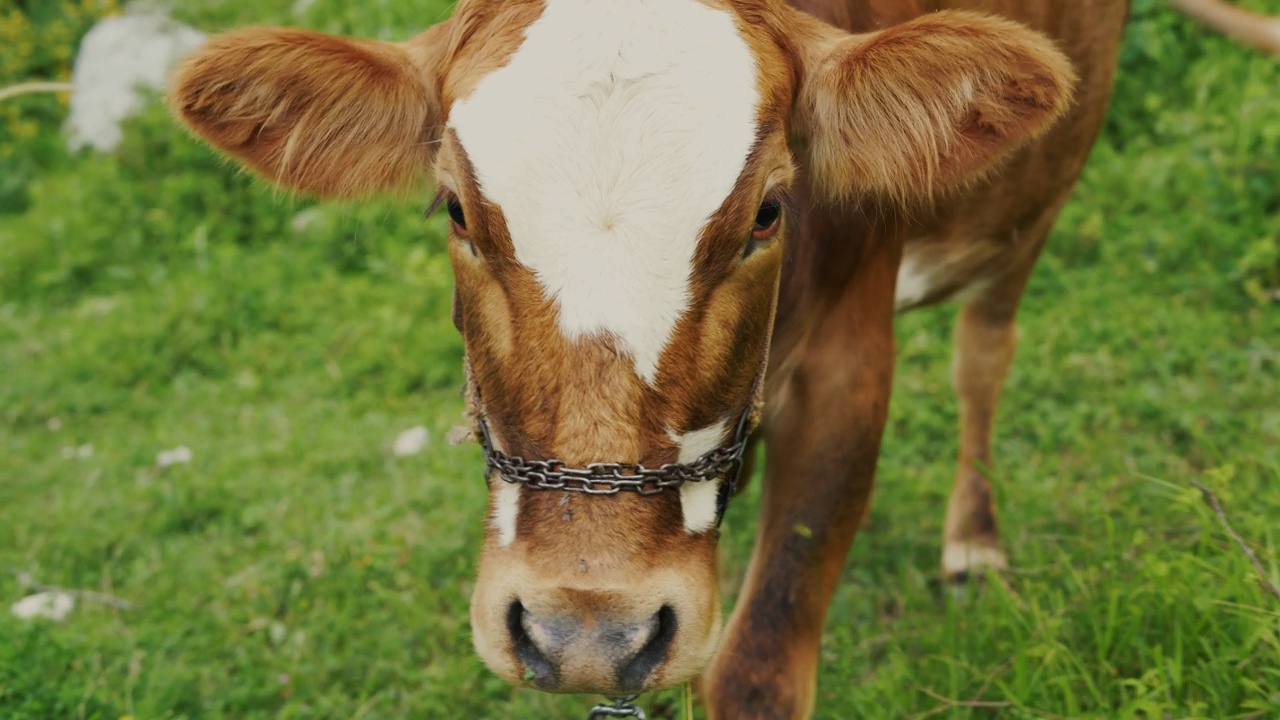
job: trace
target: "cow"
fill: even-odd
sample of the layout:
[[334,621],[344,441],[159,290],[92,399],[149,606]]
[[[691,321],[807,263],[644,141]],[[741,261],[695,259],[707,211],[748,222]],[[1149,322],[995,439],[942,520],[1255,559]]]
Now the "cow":
[[[632,694],[700,678],[711,718],[809,718],[827,607],[871,496],[895,366],[894,320],[902,312],[945,302],[959,303],[952,374],[960,408],[960,451],[941,541],[940,572],[951,583],[1008,566],[988,478],[995,411],[1016,344],[1015,314],[1034,265],[1102,127],[1128,7],[1124,0],[585,0],[461,0],[450,17],[403,42],[342,38],[297,28],[248,28],[217,35],[177,67],[167,96],[178,118],[199,137],[281,188],[334,199],[432,187],[449,217],[448,251],[455,274],[454,319],[464,342],[467,403],[484,453],[489,500],[470,618],[475,650],[505,680],[554,692]],[[736,607],[723,623],[717,584],[718,524],[760,441],[766,448],[755,548]]]

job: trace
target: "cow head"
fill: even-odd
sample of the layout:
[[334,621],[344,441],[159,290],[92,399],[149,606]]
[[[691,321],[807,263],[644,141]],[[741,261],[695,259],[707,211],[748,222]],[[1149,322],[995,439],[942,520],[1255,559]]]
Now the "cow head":
[[[973,14],[939,13],[872,34],[849,35],[773,0],[462,0],[450,19],[403,43],[338,38],[304,30],[256,28],[219,35],[180,65],[169,93],[172,106],[195,133],[285,188],[326,196],[356,197],[432,178],[451,219],[449,250],[456,277],[455,317],[465,342],[470,396],[495,453],[583,468],[593,463],[687,464],[729,443],[740,418],[751,409],[769,341],[795,182],[808,183],[807,196],[834,203],[862,195],[916,199],[973,180],[1063,112],[1073,76],[1065,58],[1044,38],[1010,22]],[[472,618],[475,647],[488,666],[505,678],[555,691],[629,692],[684,682],[703,668],[715,650],[722,615],[716,582],[716,537],[724,480],[693,481],[649,495],[626,491],[600,496],[507,483],[494,471]]]

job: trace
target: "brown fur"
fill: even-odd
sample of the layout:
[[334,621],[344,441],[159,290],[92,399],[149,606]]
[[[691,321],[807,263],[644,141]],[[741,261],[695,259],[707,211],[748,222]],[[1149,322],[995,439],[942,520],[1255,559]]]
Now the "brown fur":
[[[688,310],[661,359],[654,386],[643,384],[607,337],[567,341],[535,276],[516,261],[503,210],[486,200],[457,138],[439,130],[451,104],[509,59],[543,1],[463,0],[450,20],[403,44],[345,40],[301,31],[253,30],[221,36],[182,65],[170,96],[182,120],[210,142],[288,188],[346,197],[396,187],[430,168],[445,192],[456,195],[467,216],[467,237],[452,237],[449,247],[457,282],[454,313],[466,344],[472,379],[497,444],[508,453],[584,464],[606,460],[657,465],[676,459],[671,436],[735,416],[750,404],[755,371],[768,352],[767,406],[757,436],[769,445],[756,547],[742,593],[704,687],[712,718],[804,718],[811,712],[824,617],[844,560],[869,506],[894,369],[895,279],[904,257],[938,270],[920,305],[978,289],[957,327],[955,386],[961,400],[962,441],[943,546],[984,547],[991,555],[964,559],[962,571],[1003,560],[989,484],[985,477],[998,393],[1013,355],[1015,311],[1037,255],[1096,138],[1106,106],[1125,7],[1111,0],[796,0],[707,0],[732,11],[757,61],[761,98],[758,143],[733,192],[699,237]],[[668,656],[648,681],[657,687],[684,681],[708,662],[720,620],[714,533],[686,533],[678,493],[596,497],[522,490],[515,540],[503,547],[489,523],[471,613],[477,649],[491,668],[516,683],[522,675],[505,619],[513,598],[541,616],[571,615],[588,624],[642,618],[663,602],[675,606],[681,627]],[[741,249],[768,184],[793,199],[780,235],[744,260]],[[614,691],[602,657],[586,653],[566,658],[559,690]]]
[[463,0],[458,3],[450,22],[457,25],[444,56],[448,59],[443,69],[442,98],[447,108],[457,98],[466,96],[484,76],[505,64],[522,42],[524,28],[540,16],[544,6],[542,0],[506,0],[500,3],[489,0]]
[[[973,252],[976,243],[994,243],[995,251],[982,250],[982,261],[958,266],[926,304],[945,300],[954,290],[985,282],[958,329],[956,388],[962,399],[963,441],[944,544],[961,540],[999,549],[995,511],[983,472],[990,464],[990,440],[999,385],[1012,353],[1012,319],[1038,253],[1087,156],[1105,111],[1125,9],[1124,4],[1001,1],[960,3],[848,2],[821,0],[804,6],[848,31],[865,31],[903,21],[902,13],[949,6],[998,13],[1049,33],[1072,61],[1077,91],[1063,118],[1021,150],[999,159],[987,177],[965,183],[927,207],[915,203],[905,212],[888,191],[833,206],[820,199],[829,188],[820,187],[801,206],[800,235],[789,245],[770,372],[765,495],[755,552],[742,593],[705,686],[713,718],[805,718],[813,706],[815,672],[824,614],[844,557],[869,503],[893,362],[891,302],[898,255],[925,252],[947,257]],[[838,359],[820,372],[804,372],[824,357]],[[992,330],[974,328],[976,317]],[[796,533],[797,520],[810,532]]]
[[843,200],[870,192],[901,200],[930,196],[979,178],[1014,149],[1045,131],[1065,110],[1075,78],[1071,67],[1046,38],[1010,21],[980,14],[951,11],[928,15],[871,35],[847,35],[824,26],[808,46],[806,82],[799,98],[798,134],[808,143],[813,180],[828,198]]
[[[409,47],[374,41],[348,40],[303,30],[279,28],[256,28],[219,35],[180,64],[171,80],[170,104],[189,127],[217,146],[283,186],[302,192],[341,197],[357,196],[405,186],[422,177],[443,116],[438,95],[423,73],[435,60],[430,52],[411,52]],[[420,43],[430,48],[433,38],[449,31],[447,23],[434,28]]]

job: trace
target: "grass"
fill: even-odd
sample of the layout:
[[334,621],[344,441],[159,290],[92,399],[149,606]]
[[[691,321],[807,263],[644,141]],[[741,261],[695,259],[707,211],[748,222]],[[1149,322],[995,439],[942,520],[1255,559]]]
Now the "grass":
[[[187,138],[156,107],[130,125],[125,145],[112,157],[64,154],[50,120],[8,158],[29,180],[8,186],[0,216],[0,569],[22,569],[47,584],[109,592],[135,604],[127,611],[82,602],[63,624],[0,615],[0,717],[17,720],[56,718],[581,718],[593,700],[511,689],[486,671],[470,649],[467,609],[485,499],[477,448],[443,441],[460,416],[460,341],[449,320],[451,280],[439,216],[423,223],[419,207],[383,202],[347,206],[291,200],[238,173]],[[1280,609],[1190,485],[1193,478],[1211,486],[1274,580],[1280,577],[1280,203],[1280,64],[1206,34],[1151,0],[1135,2],[1115,100],[1104,136],[1032,282],[1021,316],[1022,344],[1002,403],[994,475],[1014,568],[1007,582],[965,602],[943,602],[933,581],[955,446],[956,409],[947,378],[952,307],[907,315],[898,326],[901,360],[871,525],[858,539],[830,612],[817,718],[1280,718]],[[400,37],[447,12],[441,2],[317,0],[296,18],[285,0],[231,0],[185,6],[182,17],[209,30],[250,22],[297,22],[323,30]],[[749,554],[758,482],[726,518],[723,568],[728,606]],[[401,459],[385,450],[399,431],[417,424],[432,432],[427,452]],[[641,699],[655,717],[678,717],[679,690]],[[31,118],[58,113],[52,98],[13,100]],[[26,594],[14,574],[0,572],[0,597],[6,605]],[[158,469],[157,453],[185,444],[192,462]],[[1280,13],[1280,1],[1242,3]]]

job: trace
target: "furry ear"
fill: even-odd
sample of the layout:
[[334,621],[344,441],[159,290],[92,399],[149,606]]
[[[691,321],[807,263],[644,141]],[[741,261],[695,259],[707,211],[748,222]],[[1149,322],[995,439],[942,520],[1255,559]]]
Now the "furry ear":
[[167,97],[175,113],[195,134],[286,188],[322,196],[353,197],[405,187],[425,174],[443,118],[439,90],[446,21],[407,43],[346,39],[300,29],[254,28],[217,35],[179,64],[171,80]]
[[807,141],[810,168],[817,191],[831,199],[844,199],[861,192],[903,200],[928,197],[981,177],[1024,143],[1046,131],[1067,109],[1076,77],[1068,59],[1046,37],[1012,21],[970,12],[947,11],[932,13],[882,31],[852,36],[809,17],[802,18],[801,47],[804,74],[796,108],[795,129]]

